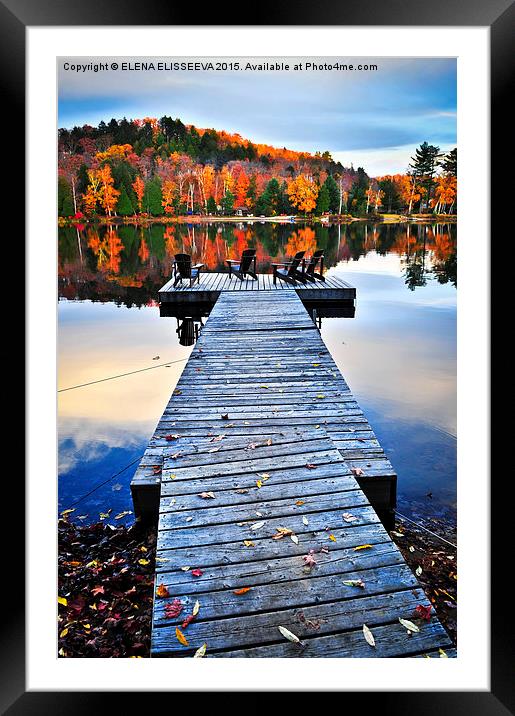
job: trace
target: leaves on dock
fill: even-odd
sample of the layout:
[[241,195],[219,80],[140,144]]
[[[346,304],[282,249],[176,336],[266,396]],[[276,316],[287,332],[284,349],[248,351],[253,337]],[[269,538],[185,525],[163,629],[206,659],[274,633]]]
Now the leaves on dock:
[[242,595],[250,591],[251,587],[244,587],[239,589],[233,590],[233,593],[236,595]]
[[346,580],[342,583],[346,586],[354,587],[358,587],[364,589],[365,587],[365,583],[360,579],[356,579],[358,580]]
[[184,608],[182,603],[180,599],[176,598],[173,601],[165,605],[164,608],[165,617],[169,619],[173,619],[180,615]]
[[404,619],[399,617],[399,621],[401,625],[405,627],[408,631],[412,633],[416,633],[420,631],[419,627],[409,620]]
[[371,631],[367,625],[363,623],[363,631],[364,637],[367,642],[370,646],[374,647],[376,646],[375,641],[375,639]]
[[215,494],[211,491],[209,492],[203,492],[198,494],[198,496],[204,499],[215,499]]
[[189,642],[188,642],[186,637],[185,636],[177,626],[175,630],[177,640],[184,646],[189,646]]
[[196,650],[193,656],[193,658],[200,658],[204,657],[205,653],[206,653],[207,645],[205,642],[204,644]]
[[198,577],[202,576],[203,572],[199,569],[198,568],[191,570],[191,572],[192,576],[197,577]]
[[161,584],[157,587],[156,594],[159,598],[166,598],[170,596],[168,589],[165,585]]
[[282,626],[278,626],[278,629],[283,636],[285,638],[291,642],[298,644],[302,644],[302,643],[298,636],[297,636],[292,632],[286,628]]

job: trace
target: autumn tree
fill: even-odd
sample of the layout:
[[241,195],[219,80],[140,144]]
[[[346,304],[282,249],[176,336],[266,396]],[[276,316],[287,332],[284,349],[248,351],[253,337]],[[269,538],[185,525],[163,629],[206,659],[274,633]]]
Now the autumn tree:
[[319,189],[313,180],[308,176],[301,174],[294,179],[289,185],[287,191],[291,204],[302,213],[312,213],[315,208]]
[[145,185],[143,181],[138,174],[133,182],[132,187],[134,191],[137,198],[137,202],[139,211],[141,214],[143,203],[143,198],[145,189]]

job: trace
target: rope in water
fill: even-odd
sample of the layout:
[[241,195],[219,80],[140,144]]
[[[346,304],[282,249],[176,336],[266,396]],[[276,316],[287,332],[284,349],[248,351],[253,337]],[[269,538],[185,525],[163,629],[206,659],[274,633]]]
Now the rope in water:
[[187,358],[182,358],[184,359],[180,359],[161,364],[116,375],[92,381],[85,383],[72,386],[66,388],[58,389],[58,393],[67,391],[95,384],[138,373],[161,367],[167,366],[188,360]]
[[457,545],[444,538],[420,524],[404,515],[397,510],[396,509],[396,514],[415,525],[421,529],[431,534],[439,539],[444,542],[457,549]]
[[127,465],[119,471],[94,487],[88,492],[83,495],[73,502],[70,506],[73,507],[104,485],[111,481],[113,479],[121,474],[130,467],[138,461],[142,459],[143,453],[133,460]]

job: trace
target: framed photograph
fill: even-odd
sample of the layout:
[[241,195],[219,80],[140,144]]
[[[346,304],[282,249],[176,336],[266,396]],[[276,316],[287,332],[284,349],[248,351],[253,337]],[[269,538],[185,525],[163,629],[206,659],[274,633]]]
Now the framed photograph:
[[330,4],[263,10],[252,25],[221,24],[207,13],[204,25],[192,26],[184,9],[127,3],[122,14],[107,6],[1,1],[3,92],[12,117],[26,117],[26,198],[12,192],[18,217],[26,216],[27,384],[27,480],[12,489],[19,508],[26,504],[26,566],[17,577],[17,598],[2,632],[2,709],[13,714],[68,708],[84,713],[115,692],[342,691],[401,712],[502,713],[513,710],[508,619],[499,591],[490,594],[490,579],[504,572],[496,530],[509,503],[498,497],[492,522],[489,456],[489,301],[490,175],[498,177],[502,152],[489,151],[508,131],[504,104],[511,76],[513,8],[509,2],[462,7],[456,2],[400,8],[373,2],[347,10]]

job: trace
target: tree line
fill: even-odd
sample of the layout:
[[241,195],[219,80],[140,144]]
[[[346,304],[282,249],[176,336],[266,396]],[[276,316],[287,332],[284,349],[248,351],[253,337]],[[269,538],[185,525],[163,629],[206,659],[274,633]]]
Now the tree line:
[[456,207],[456,149],[444,156],[438,148],[425,142],[418,148],[405,174],[370,178],[363,168],[344,167],[327,152],[313,154],[253,143],[239,135],[211,129],[200,129],[165,116],[160,119],[148,118],[142,120],[112,119],[108,124],[59,129],[58,215],[62,217],[162,216],[251,214],[256,216],[347,214],[363,216],[385,212],[413,212],[452,213]]

